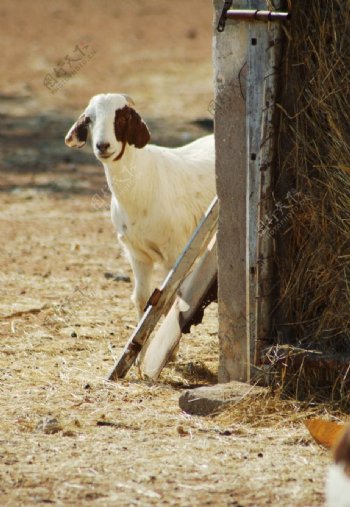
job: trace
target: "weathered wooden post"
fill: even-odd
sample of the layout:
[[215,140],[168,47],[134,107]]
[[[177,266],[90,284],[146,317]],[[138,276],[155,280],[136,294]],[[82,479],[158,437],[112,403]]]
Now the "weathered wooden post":
[[[216,30],[224,4],[223,0],[214,0],[215,11],[213,51],[215,90],[215,119],[217,190],[220,206],[217,242],[218,242],[218,280],[220,360],[219,375],[219,383],[234,380],[248,381],[249,377],[249,365],[247,351],[250,345],[247,339],[246,306],[246,190],[247,182],[246,159],[246,117],[245,94],[245,65],[247,57],[248,26],[246,22],[226,22],[225,30],[221,33]],[[237,7],[245,7],[248,2],[241,0]]]
[[215,12],[214,28],[215,118],[217,189],[220,204],[218,237],[219,327],[220,353],[219,382],[226,382],[230,380],[250,381],[254,373],[254,365],[260,362],[260,344],[269,333],[271,292],[271,237],[262,227],[271,212],[271,172],[274,144],[274,131],[273,118],[276,89],[276,67],[281,19],[286,19],[286,14],[266,12],[267,1],[261,0],[242,0],[235,4],[235,10],[228,9],[224,31],[216,30],[225,4],[222,0],[214,0]]
[[[251,375],[255,373],[254,365],[260,366],[262,348],[269,340],[271,320],[273,277],[273,241],[269,230],[273,212],[273,198],[272,177],[276,148],[276,113],[275,108],[278,85],[281,44],[281,20],[286,18],[276,18],[276,22],[266,23],[253,22],[249,24],[247,99],[247,166],[248,170],[247,201],[248,226],[247,239],[248,258],[247,263],[247,282],[248,304],[247,313],[248,333],[250,337]],[[264,8],[264,1],[254,2],[254,8]],[[278,6],[276,0],[273,5]]]

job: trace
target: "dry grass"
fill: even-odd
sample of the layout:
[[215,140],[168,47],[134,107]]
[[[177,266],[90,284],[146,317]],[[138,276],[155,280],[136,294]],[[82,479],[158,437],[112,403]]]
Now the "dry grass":
[[[290,0],[293,16],[291,23],[285,30],[287,44],[284,56],[283,71],[283,88],[280,101],[281,119],[279,141],[279,157],[276,201],[283,204],[283,225],[276,235],[276,263],[279,278],[278,303],[275,313],[279,344],[289,344],[298,348],[329,353],[350,354],[350,320],[349,316],[350,286],[350,139],[348,112],[350,97],[350,4],[341,0],[318,0],[306,3],[300,0]],[[285,195],[291,187],[297,192],[288,200]]]
[[[114,384],[105,381],[114,359],[118,356],[134,325],[134,311],[129,299],[131,284],[105,279],[103,272],[131,273],[111,233],[108,212],[93,209],[90,197],[76,195],[70,199],[58,196],[21,192],[4,195],[4,206],[0,211],[1,228],[7,239],[0,254],[2,270],[0,339],[1,407],[0,440],[0,504],[9,507],[49,503],[62,505],[141,506],[270,506],[319,506],[323,500],[324,478],[330,456],[311,440],[302,422],[310,413],[310,408],[271,395],[249,396],[213,417],[191,417],[179,411],[178,398],[184,388],[214,381],[218,365],[217,319],[215,304],[208,309],[204,324],[182,338],[178,361],[165,370],[159,382],[147,383],[140,380],[134,368],[125,380]],[[320,409],[324,416],[331,417],[326,409]],[[59,237],[52,233],[52,228],[60,231]]]

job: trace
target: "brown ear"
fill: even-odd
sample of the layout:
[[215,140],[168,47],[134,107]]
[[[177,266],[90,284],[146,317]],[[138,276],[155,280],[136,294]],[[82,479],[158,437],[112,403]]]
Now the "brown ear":
[[138,113],[132,108],[126,105],[123,109],[118,109],[115,114],[115,121],[114,125],[115,129],[115,134],[118,141],[125,143],[127,142],[129,145],[133,145],[137,148],[143,148],[150,140],[150,133],[145,122],[142,119]]
[[88,125],[90,122],[90,118],[84,114],[82,114],[69,130],[65,138],[65,144],[70,147],[76,147],[80,148],[85,145],[87,139],[88,131]]

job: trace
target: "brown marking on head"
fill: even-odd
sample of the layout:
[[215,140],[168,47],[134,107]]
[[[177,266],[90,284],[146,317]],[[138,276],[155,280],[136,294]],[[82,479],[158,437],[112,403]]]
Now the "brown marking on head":
[[82,147],[86,143],[88,132],[88,125],[90,122],[90,118],[83,113],[73,125],[67,134],[65,138],[65,142],[67,146],[72,147]]
[[150,133],[145,123],[137,112],[131,106],[126,105],[122,109],[118,109],[115,114],[114,126],[116,139],[124,144],[134,145],[137,148],[142,148],[150,141]]
[[334,457],[335,463],[344,465],[344,470],[346,474],[350,477],[350,425],[347,425],[345,429],[337,443],[334,450]]

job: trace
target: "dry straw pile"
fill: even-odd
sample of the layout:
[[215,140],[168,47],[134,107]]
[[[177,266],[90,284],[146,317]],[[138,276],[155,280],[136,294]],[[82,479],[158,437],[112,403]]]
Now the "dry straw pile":
[[[327,354],[350,354],[350,127],[349,122],[350,98],[350,0],[288,0],[293,14],[291,22],[284,27],[286,43],[283,58],[281,94],[279,102],[280,118],[275,202],[280,205],[282,226],[275,235],[276,245],[275,258],[279,282],[276,291],[275,323],[279,345],[287,344],[300,349],[314,350]],[[301,376],[297,376],[293,389],[299,381]],[[295,193],[290,197],[289,189],[294,189]],[[325,379],[325,384],[329,383],[330,379]]]

